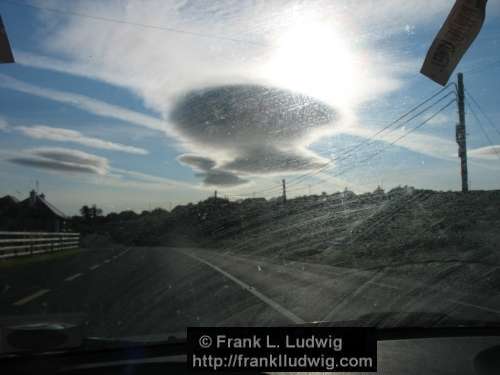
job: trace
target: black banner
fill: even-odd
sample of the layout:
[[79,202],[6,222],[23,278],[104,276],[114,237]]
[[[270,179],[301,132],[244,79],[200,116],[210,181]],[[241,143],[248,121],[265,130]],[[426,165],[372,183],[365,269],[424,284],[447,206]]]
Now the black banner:
[[298,327],[190,327],[187,329],[188,351],[188,365],[190,369],[197,370],[232,371],[242,370],[275,371],[291,371],[374,372],[377,368],[377,350],[376,333],[375,328]]
[[456,0],[455,4],[427,53],[426,58],[422,67],[421,73],[438,83],[444,86],[448,81],[453,71],[465,53],[481,30],[485,17],[487,0]]
[[1,16],[0,17],[0,63],[14,63],[14,59],[9,41],[7,35]]

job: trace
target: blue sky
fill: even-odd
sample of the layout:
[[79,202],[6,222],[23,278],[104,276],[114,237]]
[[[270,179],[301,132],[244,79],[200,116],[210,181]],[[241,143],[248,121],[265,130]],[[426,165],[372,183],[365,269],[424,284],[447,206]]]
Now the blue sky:
[[[17,63],[0,65],[0,195],[9,194],[24,198],[37,180],[48,199],[70,215],[82,205],[96,203],[107,212],[126,209],[140,210],[202,200],[214,190],[233,199],[253,195],[271,197],[279,194],[282,177],[290,181],[290,195],[336,191],[348,187],[357,192],[371,191],[379,184],[387,188],[405,184],[441,190],[459,190],[459,168],[454,131],[457,116],[455,103],[426,124],[394,145],[390,143],[453,99],[452,95],[403,128],[386,133],[345,159],[342,151],[365,140],[406,111],[441,88],[418,73],[427,50],[454,1],[317,1],[305,2],[289,1],[149,1],[145,7],[136,1],[39,1],[28,2],[36,8],[1,1],[0,10]],[[499,44],[500,40],[499,2],[490,1],[482,32],[456,70],[465,72],[466,87],[496,126],[500,128],[497,88],[500,84]],[[493,148],[472,116],[467,115],[472,189],[497,189],[500,181],[500,135],[481,117]],[[315,110],[324,104],[329,110],[328,121],[318,121],[319,111],[305,116],[292,108],[280,107],[292,91]],[[227,101],[262,100],[262,92],[273,93],[261,114],[257,109],[241,118],[232,117],[235,106],[226,106]],[[221,107],[216,111],[205,104],[210,97]],[[279,117],[279,125],[269,119]]]

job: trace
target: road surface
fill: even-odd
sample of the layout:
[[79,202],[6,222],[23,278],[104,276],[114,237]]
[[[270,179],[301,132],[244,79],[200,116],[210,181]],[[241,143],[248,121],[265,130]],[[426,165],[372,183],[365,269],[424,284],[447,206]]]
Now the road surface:
[[[0,269],[0,316],[22,316],[84,313],[85,317],[85,334],[89,336],[114,337],[125,337],[184,332],[186,326],[201,325],[261,325],[298,323],[323,320],[336,321],[354,319],[366,314],[394,311],[440,313],[464,319],[500,321],[500,269],[496,267],[479,264],[467,265],[451,263],[370,270],[362,270],[299,262],[288,262],[192,248],[132,248],[119,247],[109,250],[83,250],[78,253],[33,263],[10,266]],[[398,324],[394,317],[387,324]]]

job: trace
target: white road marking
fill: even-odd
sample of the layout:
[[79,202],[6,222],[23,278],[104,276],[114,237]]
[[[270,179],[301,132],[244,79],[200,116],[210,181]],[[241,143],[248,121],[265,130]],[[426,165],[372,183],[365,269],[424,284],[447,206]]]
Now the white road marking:
[[111,260],[110,259],[106,259],[103,263],[109,263]]
[[215,265],[193,254],[185,253],[181,251],[179,252],[190,257],[208,266],[216,271],[220,273],[259,299],[284,316],[289,319],[294,323],[298,324],[305,323],[305,320],[304,320],[282,306],[268,297],[258,291],[253,287],[240,280],[234,276]]
[[71,281],[83,275],[82,273],[79,273],[75,274],[71,276],[66,278],[64,281]]
[[102,265],[98,264],[96,265],[94,265],[89,268],[90,270],[94,270],[100,267]]
[[471,307],[482,310],[495,313],[498,314],[500,314],[500,310],[498,310],[491,308],[479,305],[477,305],[453,299],[448,299],[448,301],[449,301],[456,304],[464,306]]
[[31,295],[19,300],[12,304],[15,306],[20,306],[24,305],[29,302],[44,295],[50,291],[50,289],[43,289]]

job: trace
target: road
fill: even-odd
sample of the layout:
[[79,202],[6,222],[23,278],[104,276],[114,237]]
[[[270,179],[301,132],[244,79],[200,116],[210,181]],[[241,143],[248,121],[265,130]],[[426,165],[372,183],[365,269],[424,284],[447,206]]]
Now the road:
[[[262,325],[300,323],[319,320],[338,321],[354,319],[369,313],[381,313],[390,311],[435,313],[466,319],[500,321],[500,269],[496,267],[479,264],[466,265],[453,263],[419,265],[419,266],[363,270],[300,262],[280,261],[206,250],[179,248],[117,248],[107,250],[83,250],[75,254],[28,264],[11,266],[0,270],[0,316],[22,316],[84,313],[85,317],[85,334],[89,336],[114,337],[125,337],[184,332],[186,326],[199,325]],[[406,315],[403,321],[394,316],[384,324],[418,324],[418,320],[411,321]],[[432,315],[433,319],[446,323],[441,316]],[[366,323],[376,323],[368,315]]]

